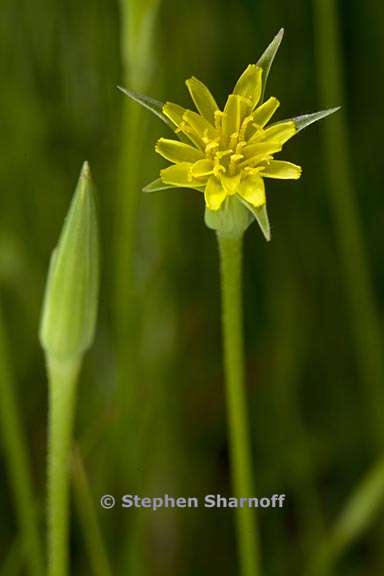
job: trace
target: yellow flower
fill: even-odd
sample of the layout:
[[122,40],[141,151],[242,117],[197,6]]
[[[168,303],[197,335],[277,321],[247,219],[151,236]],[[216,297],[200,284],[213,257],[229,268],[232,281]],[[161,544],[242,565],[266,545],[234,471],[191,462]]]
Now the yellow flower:
[[221,111],[209,89],[203,83],[194,77],[187,80],[186,84],[197,111],[189,110],[171,102],[163,103],[129,90],[121,89],[128,96],[161,118],[178,136],[178,140],[159,138],[155,150],[172,164],[161,171],[160,177],[145,187],[144,192],[153,192],[170,188],[193,188],[205,194],[205,222],[210,228],[230,235],[242,233],[252,221],[256,219],[266,239],[270,240],[270,228],[266,205],[264,178],[289,179],[299,179],[302,171],[301,167],[286,161],[274,158],[282,149],[284,144],[298,132],[307,126],[335,112],[338,107],[269,124],[280,102],[273,96],[263,102],[264,93],[269,72],[283,36],[282,28],[256,63],[249,65],[240,77]]
[[173,124],[177,133],[183,136],[184,141],[161,138],[156,145],[156,152],[174,164],[161,171],[161,181],[166,185],[191,188],[203,191],[207,208],[218,211],[228,196],[238,195],[257,209],[266,203],[264,178],[297,179],[301,176],[301,168],[289,162],[274,159],[274,155],[282,150],[283,145],[298,131],[293,120],[289,120],[268,125],[280,102],[273,96],[260,105],[262,86],[263,69],[256,65],[249,65],[239,79],[228,98],[223,110],[220,110],[208,88],[194,77],[185,82],[198,112],[184,109],[174,103],[165,103],[162,112]]

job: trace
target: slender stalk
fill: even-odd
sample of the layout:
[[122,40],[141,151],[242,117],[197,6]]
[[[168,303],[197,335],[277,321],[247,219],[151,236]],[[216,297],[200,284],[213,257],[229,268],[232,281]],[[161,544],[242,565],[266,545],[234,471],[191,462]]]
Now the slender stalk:
[[49,576],[67,576],[69,572],[68,536],[69,532],[69,484],[71,447],[74,413],[76,387],[80,365],[80,359],[75,360],[61,364],[48,358],[47,367],[49,380],[50,400],[49,429],[48,474],[48,536]]
[[[227,405],[230,449],[233,486],[236,498],[253,496],[253,486],[250,435],[248,421],[244,371],[241,282],[242,252],[242,238],[228,238],[218,234],[221,270],[223,341],[224,346]],[[259,565],[260,559],[257,528],[254,512],[249,508],[236,508],[238,543],[242,576],[257,576],[261,574]]]
[[86,472],[80,450],[78,447],[74,452],[72,464],[74,493],[78,511],[83,530],[83,535],[87,547],[89,559],[95,576],[112,576],[112,572],[99,526],[94,502],[95,502]]
[[10,480],[11,487],[13,491],[20,530],[25,557],[30,574],[34,576],[40,576],[44,574],[42,549],[39,537],[38,524],[36,510],[36,501],[33,495],[32,480],[27,447],[15,394],[15,384],[10,367],[2,319],[0,309],[0,424],[2,428],[2,436],[5,454],[5,460]]
[[[349,142],[343,109],[333,119],[322,124],[325,148],[326,172],[328,179],[327,186],[339,247],[344,268],[346,291],[350,306],[355,339],[356,353],[361,375],[369,395],[370,411],[370,422],[376,445],[382,451],[384,438],[384,421],[381,408],[384,401],[384,368],[381,331],[378,314],[367,263],[368,262],[355,197],[349,150]],[[339,25],[335,0],[313,0],[318,78],[322,104],[326,105],[345,104],[343,85],[343,68],[339,35]]]

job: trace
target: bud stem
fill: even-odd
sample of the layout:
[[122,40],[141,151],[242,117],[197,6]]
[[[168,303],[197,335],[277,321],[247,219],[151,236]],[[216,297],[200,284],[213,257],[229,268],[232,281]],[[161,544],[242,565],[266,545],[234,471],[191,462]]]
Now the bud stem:
[[[228,424],[233,487],[236,497],[253,497],[253,486],[251,450],[245,387],[244,368],[243,333],[241,282],[242,270],[242,235],[235,237],[226,237],[218,234],[221,270],[221,274],[223,343],[224,347]],[[246,507],[236,509],[238,542],[242,576],[260,576],[258,535],[254,511]]]
[[73,360],[64,363],[55,361],[48,354],[47,361],[47,367],[49,382],[50,408],[49,421],[48,483],[48,544],[49,566],[48,572],[49,576],[65,576],[69,575],[68,542],[69,494],[69,480],[72,436],[74,416],[75,400],[78,376],[81,362],[81,356]]

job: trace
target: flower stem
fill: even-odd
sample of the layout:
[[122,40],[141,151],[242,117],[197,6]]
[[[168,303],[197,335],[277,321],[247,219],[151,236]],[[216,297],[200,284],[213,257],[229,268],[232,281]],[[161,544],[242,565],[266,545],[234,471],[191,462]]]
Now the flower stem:
[[49,379],[50,399],[49,433],[48,474],[48,536],[49,576],[67,576],[69,572],[68,543],[69,493],[70,453],[74,415],[76,387],[80,364],[80,357],[65,363],[54,362],[48,355],[47,366]]
[[[218,234],[221,270],[221,281],[223,316],[222,314],[228,420],[233,489],[236,497],[253,497],[253,487],[250,436],[248,422],[244,372],[242,310],[241,277],[242,257],[242,237],[226,237]],[[254,512],[249,508],[236,508],[238,543],[242,576],[260,576],[258,535]]]

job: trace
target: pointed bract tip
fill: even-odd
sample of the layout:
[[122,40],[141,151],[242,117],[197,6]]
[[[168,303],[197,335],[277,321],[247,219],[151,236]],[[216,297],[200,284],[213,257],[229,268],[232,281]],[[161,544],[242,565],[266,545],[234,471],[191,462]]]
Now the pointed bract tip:
[[266,203],[258,208],[253,209],[253,213],[258,223],[264,237],[268,243],[271,239],[271,231],[267,208]]
[[322,114],[322,118],[324,118],[336,112],[341,109],[341,106],[337,106],[337,107],[330,108],[319,112],[319,114]]
[[341,109],[340,107],[332,108],[316,112],[315,113],[305,114],[291,119],[294,123],[298,132],[310,125],[329,116],[334,113]]
[[164,115],[162,111],[165,103],[159,101],[155,99],[141,94],[135,91],[126,89],[118,85],[116,86],[119,90],[133,101],[139,104],[145,108],[149,110],[158,117],[168,126],[174,131],[174,126],[170,120]]
[[271,231],[269,221],[267,223],[263,222],[261,223],[259,219],[258,222],[258,223],[265,240],[268,242],[272,241],[271,240]]
[[93,179],[91,178],[91,174],[90,167],[88,161],[84,161],[84,162],[81,169],[80,176],[82,178],[84,178],[89,180]]
[[81,169],[77,187],[74,195],[73,202],[79,201],[82,202],[86,201],[90,201],[90,197],[92,193],[93,183],[92,176],[88,161],[85,161],[82,166]]
[[262,54],[257,63],[263,70],[263,84],[262,88],[261,101],[263,100],[267,81],[270,71],[272,65],[275,57],[282,41],[284,33],[284,28],[281,28],[267,47]]

